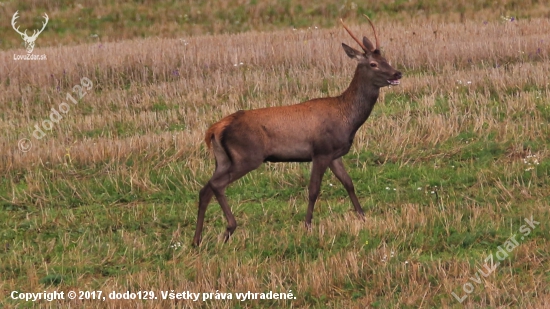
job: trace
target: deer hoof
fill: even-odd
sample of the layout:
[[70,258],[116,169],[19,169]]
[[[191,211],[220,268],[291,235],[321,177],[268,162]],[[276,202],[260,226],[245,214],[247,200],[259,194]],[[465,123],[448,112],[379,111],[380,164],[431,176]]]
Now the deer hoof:
[[224,234],[224,243],[227,243],[232,233],[231,233],[228,231],[227,230]]
[[200,237],[195,239],[194,238],[192,245],[194,247],[199,247],[201,242],[201,238]]

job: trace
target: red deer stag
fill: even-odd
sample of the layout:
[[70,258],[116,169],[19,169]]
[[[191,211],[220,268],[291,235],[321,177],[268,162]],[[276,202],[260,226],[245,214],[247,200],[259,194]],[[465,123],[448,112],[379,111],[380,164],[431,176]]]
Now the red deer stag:
[[225,234],[226,242],[238,226],[226,199],[225,190],[228,185],[258,167],[264,162],[312,162],[311,176],[309,186],[309,200],[305,223],[306,227],[310,228],[315,203],[320,191],[322,177],[328,166],[344,186],[358,215],[364,219],[364,213],[357,198],[352,181],[345,169],[341,157],[349,152],[356,133],[369,116],[378,98],[380,88],[390,85],[398,85],[403,74],[391,66],[381,55],[379,42],[374,25],[365,14],[373,30],[376,41],[376,47],[365,36],[362,42],[357,39],[340,19],[343,27],[362,48],[363,53],[343,43],[343,49],[348,56],[358,62],[354,76],[349,86],[340,96],[314,99],[296,105],[264,108],[237,112],[222,119],[207,130],[205,138],[206,145],[212,150],[216,161],[216,167],[212,177],[200,191],[197,222],[193,243],[196,247],[200,244],[206,209],[213,195],[220,204],[228,223]]

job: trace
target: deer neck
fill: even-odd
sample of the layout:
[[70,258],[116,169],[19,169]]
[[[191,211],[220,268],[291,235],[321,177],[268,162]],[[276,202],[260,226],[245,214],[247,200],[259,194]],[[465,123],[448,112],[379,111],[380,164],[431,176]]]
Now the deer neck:
[[362,124],[367,120],[379,96],[379,87],[372,84],[367,75],[367,71],[357,66],[353,79],[348,87],[341,96],[342,101],[342,107],[345,108],[344,114],[347,123],[348,123],[353,134],[357,131]]

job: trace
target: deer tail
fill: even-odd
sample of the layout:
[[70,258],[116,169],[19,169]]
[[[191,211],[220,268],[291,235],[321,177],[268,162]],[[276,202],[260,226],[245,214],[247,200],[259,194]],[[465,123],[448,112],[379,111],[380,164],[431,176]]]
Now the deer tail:
[[211,150],[212,148],[212,142],[213,138],[219,145],[221,145],[221,141],[223,137],[223,134],[226,128],[239,116],[240,112],[238,112],[231,115],[227,116],[223,118],[219,121],[211,126],[206,132],[204,140],[208,149]]

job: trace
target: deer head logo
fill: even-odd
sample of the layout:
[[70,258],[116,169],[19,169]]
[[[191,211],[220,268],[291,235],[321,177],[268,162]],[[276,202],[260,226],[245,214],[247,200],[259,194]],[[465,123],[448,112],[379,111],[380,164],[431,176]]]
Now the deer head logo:
[[40,33],[44,30],[47,24],[49,19],[47,14],[46,13],[44,14],[45,22],[43,22],[43,26],[42,29],[37,32],[37,30],[33,30],[33,34],[29,37],[26,33],[27,31],[26,29],[23,33],[19,31],[19,26],[15,27],[16,19],[20,17],[18,15],[18,11],[16,11],[13,16],[12,21],[11,23],[14,30],[21,35],[25,43],[25,46],[27,53],[31,54],[33,50],[35,45],[35,41]]

